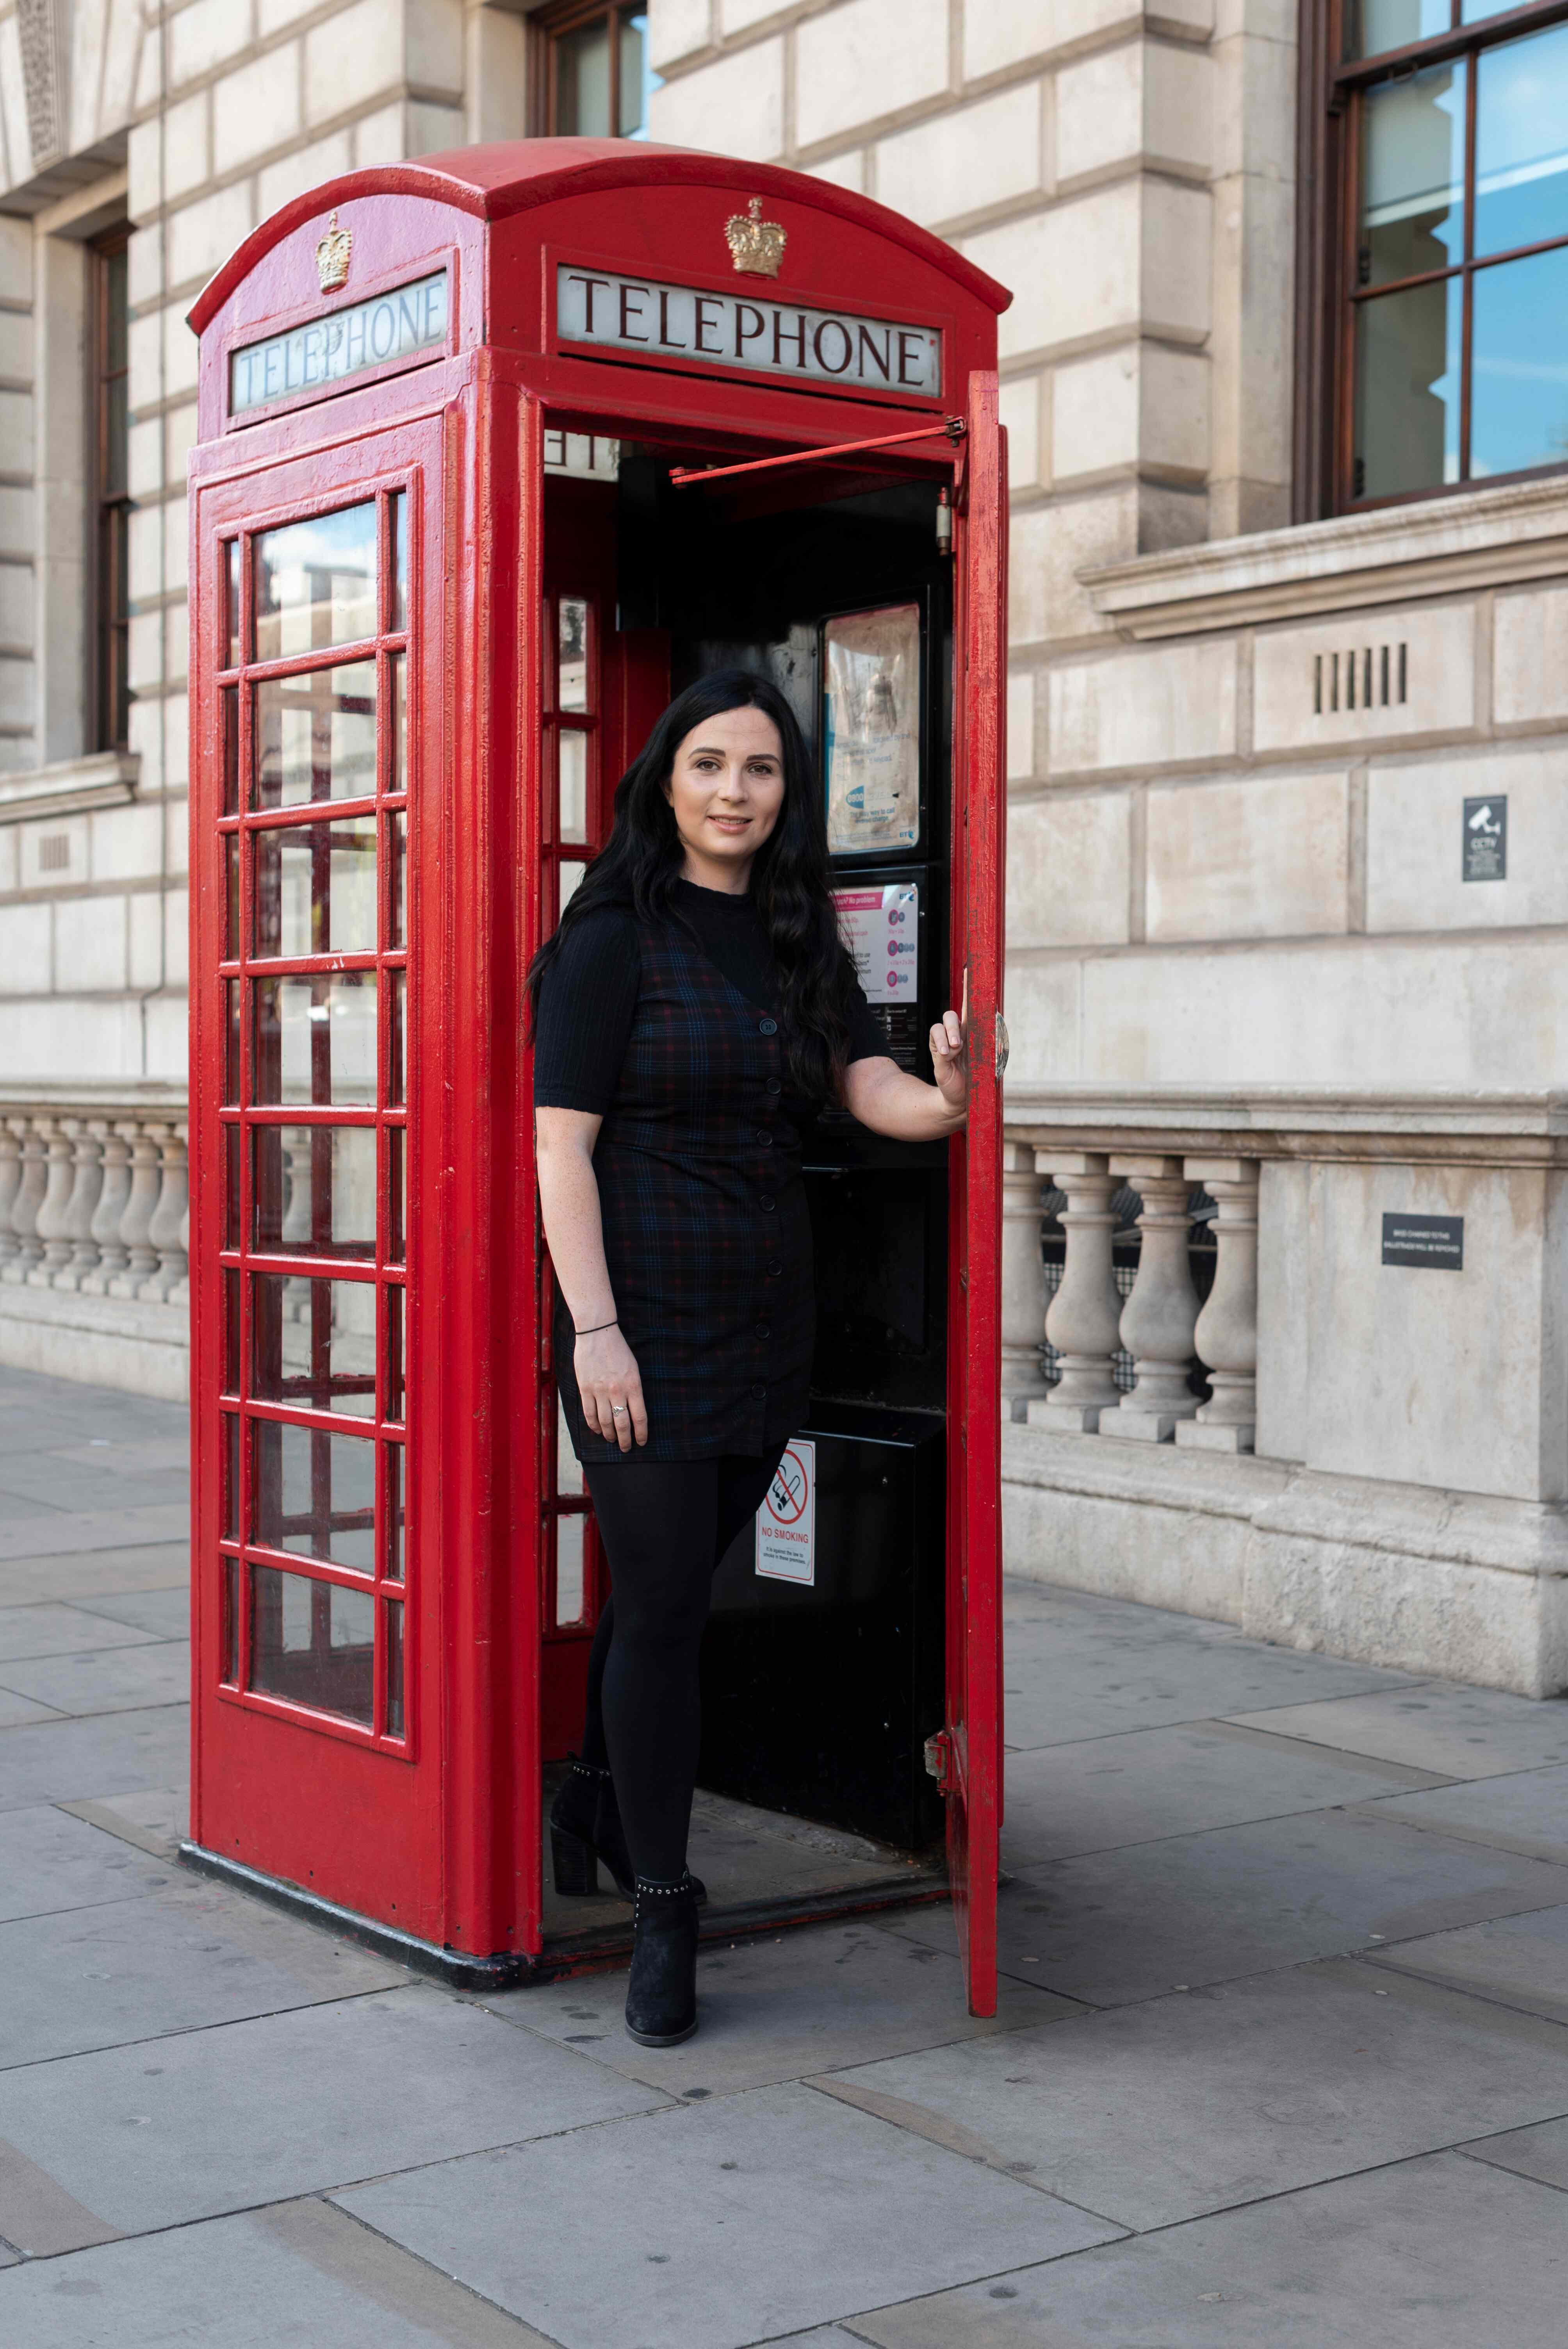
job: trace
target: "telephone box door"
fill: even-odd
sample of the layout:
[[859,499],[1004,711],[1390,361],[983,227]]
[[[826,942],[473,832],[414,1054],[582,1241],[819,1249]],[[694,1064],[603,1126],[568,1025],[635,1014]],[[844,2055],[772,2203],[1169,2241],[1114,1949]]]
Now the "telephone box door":
[[950,1341],[950,1443],[945,1781],[950,1876],[971,2012],[994,2014],[996,2002],[996,1902],[1002,1763],[999,1477],[1001,1075],[1006,1055],[1000,1013],[1002,912],[1006,841],[1005,709],[1006,554],[1006,459],[995,373],[972,377],[965,448],[964,530],[955,624],[957,678],[953,887],[954,994],[967,996],[970,1094],[966,1135],[953,1146]]

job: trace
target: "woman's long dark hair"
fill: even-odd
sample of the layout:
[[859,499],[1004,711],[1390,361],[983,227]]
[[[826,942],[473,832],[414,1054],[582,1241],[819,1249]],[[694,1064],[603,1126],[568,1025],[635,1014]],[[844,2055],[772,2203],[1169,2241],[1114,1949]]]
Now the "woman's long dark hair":
[[825,828],[807,745],[789,701],[769,678],[734,667],[704,676],[676,697],[659,718],[643,750],[615,787],[612,833],[565,907],[558,928],[536,954],[526,980],[531,1012],[536,1017],[542,982],[573,925],[607,905],[630,908],[640,921],[680,918],[676,885],[682,873],[684,852],[666,791],[679,743],[694,730],[725,711],[752,706],[774,721],[782,746],[784,794],[777,824],[751,866],[750,891],[779,972],[786,1062],[794,1089],[818,1103],[837,1103],[850,1040],[847,1017],[854,967],[841,936],[830,889]]

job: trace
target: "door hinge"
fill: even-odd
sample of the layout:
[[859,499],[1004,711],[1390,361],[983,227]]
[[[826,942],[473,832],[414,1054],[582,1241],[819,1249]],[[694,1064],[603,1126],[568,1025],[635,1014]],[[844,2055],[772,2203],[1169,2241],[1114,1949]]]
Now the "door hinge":
[[924,1740],[923,1752],[924,1764],[927,1774],[936,1781],[939,1793],[945,1797],[953,1789],[953,1747],[950,1734],[944,1728]]

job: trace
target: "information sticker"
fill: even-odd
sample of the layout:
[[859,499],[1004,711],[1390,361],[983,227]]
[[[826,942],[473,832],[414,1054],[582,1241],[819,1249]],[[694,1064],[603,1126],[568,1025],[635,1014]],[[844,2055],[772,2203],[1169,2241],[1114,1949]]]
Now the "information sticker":
[[788,1582],[802,1587],[814,1587],[815,1444],[811,1439],[797,1438],[789,1443],[756,1520],[756,1576]]
[[824,628],[825,745],[829,848],[832,855],[906,848],[917,844],[920,832],[920,608],[912,603],[830,619]]
[[839,889],[834,894],[841,931],[854,957],[860,980],[869,1004],[913,1004],[918,991],[919,888],[917,884],[903,883],[881,887]]

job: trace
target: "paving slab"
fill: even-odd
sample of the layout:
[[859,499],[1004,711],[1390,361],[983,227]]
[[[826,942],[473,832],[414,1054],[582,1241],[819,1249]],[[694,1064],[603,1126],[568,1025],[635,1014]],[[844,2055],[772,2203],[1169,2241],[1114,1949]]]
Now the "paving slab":
[[[1003,1862],[1011,1868],[1212,1828],[1349,1804],[1404,1789],[1400,1765],[1372,1763],[1215,1722],[1138,1731],[1008,1754]],[[1398,1770],[1398,1781],[1381,1774]]]
[[1408,1764],[1449,1778],[1469,1780],[1568,1762],[1568,1699],[1534,1700],[1449,1682],[1426,1682],[1417,1687],[1271,1708],[1266,1713],[1233,1707],[1216,1707],[1233,1720],[1315,1744]]
[[183,1461],[177,1466],[160,1466],[145,1461],[138,1466],[108,1467],[106,1452],[81,1445],[33,1453],[11,1453],[0,1458],[0,1522],[36,1512],[47,1516],[60,1512],[99,1513],[164,1504],[189,1503],[189,1469]]
[[1473,2158],[1543,2182],[1560,2189],[1568,2190],[1568,2118],[1563,2118],[1467,2145],[1460,2149]]
[[155,1638],[181,1635],[150,1631],[126,1619],[115,1619],[67,1605],[46,1603],[0,1609],[0,1669],[11,1661],[145,1644]]
[[0,1563],[0,1608],[52,1600],[77,1602],[127,1589],[190,1588],[190,1555],[188,1537],[178,1540],[134,1544],[71,1555],[65,1553],[20,1557]]
[[165,1472],[181,1474],[190,1478],[191,1443],[188,1426],[183,1425],[177,1434],[161,1437],[154,1435],[119,1439],[95,1436],[77,1445],[57,1445],[53,1448],[54,1458],[120,1475],[136,1476]]
[[974,2041],[834,2075],[825,2086],[908,2128],[962,2129],[999,2165],[1117,2223],[1142,2231],[1448,2146],[1461,2138],[1536,2123],[1568,2111],[1568,2031],[1554,2023],[1352,1961],[1337,1961],[989,2040]]
[[49,1805],[0,1814],[0,1922],[146,1897],[148,1891],[167,1888],[172,1880],[170,1866],[158,1866],[129,1847]]
[[83,1600],[78,1610],[101,1623],[118,1624],[139,1630],[150,1637],[169,1640],[189,1638],[191,1630],[191,1592],[186,1578],[168,1588],[127,1590],[93,1596]]
[[[406,1969],[224,1887],[187,1884],[136,1899],[0,1924],[0,2066],[13,2066],[212,2026],[247,2017],[373,1992],[407,1982]],[[107,1852],[131,1850],[100,1835]]]
[[593,1976],[482,1998],[479,2002],[505,2020],[575,2048],[628,2076],[682,2094],[726,2094],[959,2038],[1006,2032],[1084,2012],[1078,2004],[1028,1986],[1005,1981],[995,2018],[969,2016],[958,1960],[869,1926],[851,1924],[705,1949],[698,1962],[699,2033],[681,2048],[642,2049],[624,2031],[624,1974]]
[[1080,2211],[797,2084],[746,2092],[397,2177],[335,2197],[345,2208],[572,2349],[727,2349],[843,2318],[940,2271],[946,2284],[1105,2240],[1114,2230]]
[[0,1666],[0,1685],[19,1696],[72,1715],[94,1715],[177,1703],[189,1696],[191,1666],[189,1641],[182,1640],[8,1662]]
[[277,2349],[284,2343],[334,2349],[551,2349],[539,2334],[320,2200],[306,2199],[30,2265],[0,2284],[0,2336],[27,2349],[169,2349],[172,2343],[200,2344],[200,2349]]
[[1373,1961],[1568,2023],[1568,1904],[1460,1930],[1399,1943],[1384,1957]]
[[1395,1797],[1375,1797],[1378,1813],[1459,1837],[1488,1844],[1568,1866],[1568,1764],[1561,1764]]
[[47,1801],[102,1796],[145,1786],[181,1785],[187,1781],[190,1757],[189,1704],[172,1705],[80,1719],[57,1718],[0,1732],[0,1812]]
[[[0,2074],[0,2132],[103,2223],[128,2233],[180,2224],[562,2130],[573,2130],[665,2103],[661,2095],[425,1985],[310,2006]],[[482,2227],[498,2230],[494,2205],[477,2215]]]
[[172,1863],[176,1860],[181,1845],[189,1837],[189,1790],[181,1786],[135,1790],[97,1800],[86,1799],[64,1802],[57,1807],[155,1857]]
[[1233,1629],[1121,1602],[1082,1603],[1059,1599],[1047,1609],[1005,1607],[1006,1737],[1009,1746],[1023,1749],[1223,1715],[1411,1687],[1410,1676],[1250,1641]]
[[[1002,1890],[998,1907],[999,1957],[1003,1971],[1095,2006],[1114,2005],[1475,1923],[1491,1917],[1556,1905],[1568,1897],[1568,1871],[1488,1847],[1449,1840],[1370,1815],[1331,1811],[1237,1826],[1034,1866]],[[954,1948],[954,1922],[944,1910],[912,1910],[890,1921],[888,1929],[941,1950]]]
[[1182,2227],[1145,2240],[1128,2241],[854,2320],[856,2335],[884,2349],[1561,2349],[1564,2284],[1563,2209],[1543,2189],[1501,2179],[1479,2187],[1462,2158],[1444,2153]]
[[185,1501],[165,1500],[139,1504],[123,1501],[95,1510],[52,1510],[45,1514],[9,1516],[0,1526],[0,1560],[15,1560],[170,1542],[189,1537],[190,1509]]
[[0,1687],[0,1731],[62,1718],[60,1711],[23,1696],[20,1693]]

